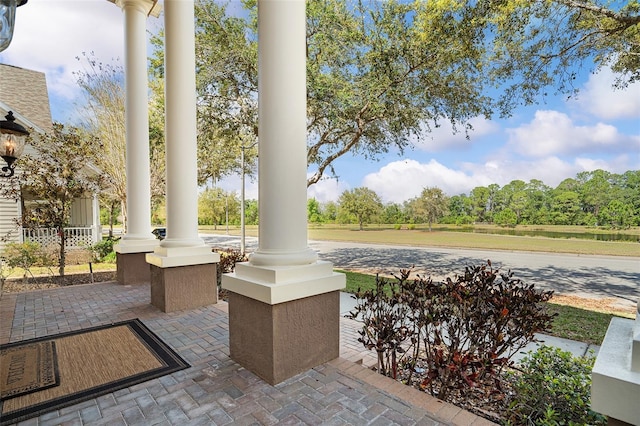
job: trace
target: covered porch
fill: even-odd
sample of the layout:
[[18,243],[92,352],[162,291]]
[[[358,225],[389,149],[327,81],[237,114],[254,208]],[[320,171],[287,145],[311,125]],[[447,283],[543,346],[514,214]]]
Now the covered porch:
[[340,317],[340,357],[317,366],[275,385],[271,385],[233,360],[229,354],[229,333],[228,304],[222,301],[203,308],[166,313],[151,305],[149,285],[123,286],[113,282],[1,295],[0,303],[0,343],[13,342],[130,319],[138,318],[192,366],[186,369],[64,408],[46,413],[20,424],[89,424],[102,425],[155,424],[220,424],[357,424],[492,425],[488,421],[381,375],[363,366],[361,360],[374,356],[357,342],[359,323]]

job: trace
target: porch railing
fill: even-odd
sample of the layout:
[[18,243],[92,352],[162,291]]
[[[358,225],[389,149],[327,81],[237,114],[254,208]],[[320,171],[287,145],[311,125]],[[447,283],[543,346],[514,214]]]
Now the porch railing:
[[[96,240],[93,235],[94,229],[90,227],[70,227],[68,228],[64,228],[66,239],[66,247],[71,248],[92,246]],[[44,246],[59,244],[60,238],[56,229],[54,228],[38,228],[36,229],[23,229],[23,237],[24,241],[29,241],[36,242]]]

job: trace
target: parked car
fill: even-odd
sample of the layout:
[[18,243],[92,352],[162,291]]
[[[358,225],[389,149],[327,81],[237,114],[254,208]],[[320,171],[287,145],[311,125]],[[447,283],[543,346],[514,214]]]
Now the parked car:
[[156,237],[157,239],[162,240],[166,237],[166,228],[162,227],[163,228],[155,228],[152,232]]

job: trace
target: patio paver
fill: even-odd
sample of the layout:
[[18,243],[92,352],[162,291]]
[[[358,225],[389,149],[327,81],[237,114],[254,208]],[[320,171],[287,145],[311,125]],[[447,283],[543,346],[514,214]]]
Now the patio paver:
[[123,286],[112,282],[76,286],[14,294],[3,294],[0,300],[0,343],[12,342],[136,318],[140,318],[144,323],[191,364],[190,368],[59,410],[21,423],[25,425],[168,425],[283,424],[362,425],[488,425],[493,423],[373,372],[361,364],[372,365],[375,361],[373,354],[365,351],[357,341],[359,323],[341,318],[341,357],[287,380],[275,386],[270,385],[229,358],[228,337],[228,305],[224,302],[198,309],[169,313],[163,313],[151,305],[149,285]]

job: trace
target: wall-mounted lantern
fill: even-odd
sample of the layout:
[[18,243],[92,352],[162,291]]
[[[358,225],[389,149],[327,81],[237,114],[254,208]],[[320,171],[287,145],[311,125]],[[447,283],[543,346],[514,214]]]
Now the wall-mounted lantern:
[[15,161],[21,156],[24,149],[27,137],[30,133],[22,126],[15,122],[15,118],[10,110],[6,116],[6,120],[0,121],[0,155],[8,165],[2,167],[0,177],[10,177],[14,175],[15,169]]
[[6,49],[10,44],[13,36],[15,20],[16,8],[27,3],[28,0],[0,0],[0,52]]

